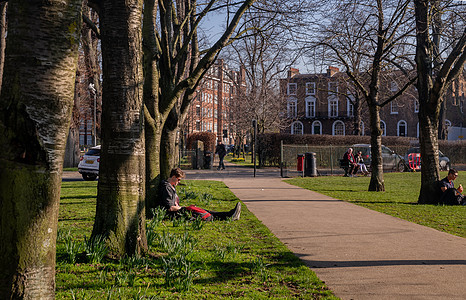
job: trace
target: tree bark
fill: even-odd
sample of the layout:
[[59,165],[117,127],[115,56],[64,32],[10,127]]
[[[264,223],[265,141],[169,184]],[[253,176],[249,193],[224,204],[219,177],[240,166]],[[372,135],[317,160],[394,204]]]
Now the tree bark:
[[46,1],[29,1],[9,1],[8,13],[9,23],[2,91],[0,99],[0,142],[3,148],[3,154],[0,159],[0,205],[1,223],[0,238],[2,242],[0,246],[0,299],[55,299],[55,274],[56,240],[62,169],[66,141],[69,128],[73,103],[75,79],[78,57],[81,17],[81,0]]
[[160,182],[160,147],[163,125],[163,118],[159,112],[158,106],[159,102],[158,94],[159,90],[159,81],[158,58],[160,55],[157,48],[157,44],[155,35],[156,29],[156,24],[157,8],[155,0],[144,0],[144,7],[143,26],[142,30],[144,59],[143,63],[144,79],[143,91],[145,124],[146,160],[146,216],[152,219],[152,211],[157,205],[156,200]]
[[130,256],[147,251],[147,242],[145,234],[145,155],[144,132],[144,117],[142,91],[143,82],[142,65],[141,19],[142,15],[142,0],[114,1],[107,0],[102,2],[100,13],[102,44],[103,72],[102,148],[100,165],[96,214],[92,237],[104,236],[109,247],[111,257],[119,258],[126,254]]
[[176,113],[171,113],[164,125],[163,130],[161,142],[160,157],[160,172],[162,178],[168,178],[170,173],[171,169],[176,166],[177,160],[178,155],[179,157],[179,151],[177,147],[178,143],[177,138],[177,131],[179,130],[178,123],[178,118],[175,116],[171,116]]
[[371,191],[385,191],[383,171],[382,148],[382,132],[380,126],[380,107],[378,106],[372,105],[368,107],[370,111],[371,135],[371,167],[372,171],[371,178],[368,190]]

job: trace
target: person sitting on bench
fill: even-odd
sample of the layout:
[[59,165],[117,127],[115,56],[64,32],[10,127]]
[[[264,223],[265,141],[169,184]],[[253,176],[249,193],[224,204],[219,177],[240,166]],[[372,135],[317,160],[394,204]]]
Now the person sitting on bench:
[[348,148],[347,153],[346,151],[343,157],[343,161],[349,165],[349,166],[347,173],[343,176],[347,177],[351,177],[355,176],[355,175],[358,170],[358,165],[354,157],[352,148]]

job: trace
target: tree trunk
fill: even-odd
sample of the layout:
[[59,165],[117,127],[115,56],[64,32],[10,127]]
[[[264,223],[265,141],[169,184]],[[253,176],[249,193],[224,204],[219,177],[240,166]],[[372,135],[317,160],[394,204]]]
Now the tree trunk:
[[371,105],[369,106],[371,127],[371,167],[372,171],[371,174],[371,178],[368,190],[371,191],[385,191],[383,169],[382,150],[381,152],[382,140],[382,131],[380,127],[380,106]]
[[419,115],[420,136],[419,137],[422,161],[421,178],[421,188],[418,203],[423,204],[435,204],[439,202],[437,197],[438,193],[436,183],[439,179],[439,170],[437,130],[438,126],[438,116],[438,108],[436,113],[430,113],[435,117],[431,118],[424,108],[420,108]]
[[179,151],[177,147],[178,143],[177,139],[178,123],[176,116],[172,116],[175,114],[171,113],[164,126],[162,135],[160,153],[160,170],[161,178],[168,178],[170,173],[171,169],[176,166],[178,160],[177,159],[179,155]]
[[1,217],[0,244],[0,299],[55,299],[55,274],[56,240],[62,169],[66,141],[69,128],[73,103],[75,78],[78,59],[79,34],[81,18],[81,1],[75,0],[61,1],[10,1],[8,11],[9,25],[2,91],[0,99],[0,142],[3,148],[3,154],[0,159],[0,211]]
[[97,205],[96,214],[92,237],[100,235],[104,236],[110,249],[110,257],[120,258],[125,254],[129,256],[147,251],[147,242],[145,234],[145,165],[144,118],[142,95],[143,75],[142,77],[141,32],[142,0],[121,1],[113,1],[107,0],[102,2],[100,17],[102,38],[103,80],[102,146],[98,188]]
[[419,111],[419,127],[420,133],[419,138],[422,161],[420,194],[417,203],[424,204],[436,203],[439,199],[435,199],[437,193],[435,192],[436,183],[439,179],[438,148],[438,119],[440,111],[440,103],[437,101],[433,101],[431,92],[433,87],[432,48],[429,44],[428,13],[428,3],[424,1],[415,1],[417,36],[416,58],[418,75],[418,82],[417,86],[419,95],[420,106]]
[[79,144],[79,127],[75,127],[71,126],[69,130],[69,132],[66,144],[63,167],[66,168],[73,168],[78,166],[79,162],[80,153]]
[[159,186],[161,180],[160,173],[160,146],[163,126],[162,117],[158,112],[159,98],[158,100],[159,81],[158,60],[153,58],[157,56],[155,36],[155,28],[157,12],[157,7],[154,0],[144,0],[144,12],[142,33],[144,42],[143,44],[144,58],[143,66],[144,70],[144,81],[143,90],[145,121],[146,163],[146,216],[152,219],[152,211],[157,205],[157,197]]

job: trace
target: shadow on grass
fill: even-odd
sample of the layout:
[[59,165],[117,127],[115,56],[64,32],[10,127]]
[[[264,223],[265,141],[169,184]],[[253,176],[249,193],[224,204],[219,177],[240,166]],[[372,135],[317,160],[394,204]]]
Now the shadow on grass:
[[[63,196],[62,195],[61,200],[74,199],[80,199],[91,200],[95,200],[96,198],[96,196],[94,195],[82,195],[80,196]],[[65,204],[80,204],[87,203],[82,201],[80,202],[72,202],[60,203],[60,205]]]
[[395,204],[412,205],[416,205],[414,206],[420,205],[416,202],[400,202],[382,201],[376,201],[366,200],[368,201],[360,200],[347,200],[347,202],[357,204]]

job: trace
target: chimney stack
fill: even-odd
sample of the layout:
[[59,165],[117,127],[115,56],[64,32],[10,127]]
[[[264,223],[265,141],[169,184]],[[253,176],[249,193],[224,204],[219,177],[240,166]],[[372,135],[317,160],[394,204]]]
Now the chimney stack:
[[331,77],[335,74],[339,72],[339,68],[335,67],[329,66],[327,70],[327,77]]
[[298,74],[299,74],[299,69],[294,68],[290,68],[290,70],[288,72],[288,78],[291,78]]

